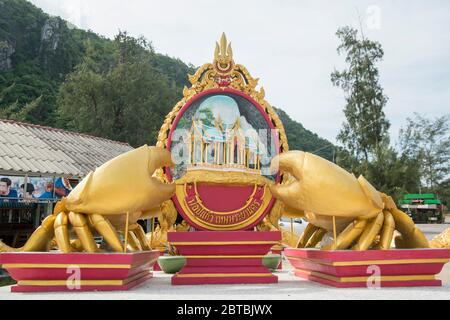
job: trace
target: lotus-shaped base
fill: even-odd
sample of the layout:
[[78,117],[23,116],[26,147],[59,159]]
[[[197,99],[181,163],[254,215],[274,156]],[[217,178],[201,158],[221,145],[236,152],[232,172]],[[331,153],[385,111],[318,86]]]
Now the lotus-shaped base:
[[263,257],[263,265],[267,267],[271,272],[274,272],[277,268],[281,260],[281,255],[279,254],[269,254]]
[[158,258],[158,264],[163,271],[168,274],[174,274],[178,272],[185,266],[186,262],[186,258],[182,256],[162,256]]

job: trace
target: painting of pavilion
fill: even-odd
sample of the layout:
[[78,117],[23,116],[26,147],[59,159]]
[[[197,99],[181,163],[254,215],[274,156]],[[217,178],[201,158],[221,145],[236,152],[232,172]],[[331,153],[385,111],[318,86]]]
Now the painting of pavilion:
[[219,114],[214,120],[213,126],[208,125],[198,118],[193,118],[188,143],[189,156],[187,169],[188,171],[206,169],[206,170],[237,171],[261,174],[261,157],[262,151],[256,131],[252,130],[244,130],[241,125],[241,118],[237,116],[235,121],[230,125],[225,124],[222,120]]

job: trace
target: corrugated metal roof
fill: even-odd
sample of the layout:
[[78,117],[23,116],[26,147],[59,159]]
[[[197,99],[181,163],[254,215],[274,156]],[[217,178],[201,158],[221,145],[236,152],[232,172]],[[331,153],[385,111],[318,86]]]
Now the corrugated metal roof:
[[12,171],[23,174],[50,175],[76,177],[82,177],[92,170],[109,160],[123,153],[133,149],[129,144],[59,129],[0,119],[0,171]]

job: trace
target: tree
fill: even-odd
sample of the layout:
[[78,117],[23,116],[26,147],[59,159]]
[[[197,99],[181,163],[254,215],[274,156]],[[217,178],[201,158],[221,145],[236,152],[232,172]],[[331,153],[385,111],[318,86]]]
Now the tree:
[[440,183],[436,191],[437,194],[443,204],[447,206],[447,212],[450,205],[450,178],[448,178],[446,179]]
[[415,113],[413,118],[408,118],[406,127],[400,131],[400,145],[403,152],[408,154],[417,159],[419,164],[421,181],[427,190],[435,192],[439,189],[444,180],[449,179],[450,167],[450,115],[439,117],[433,120],[425,117],[419,114]]
[[377,157],[367,165],[366,178],[381,191],[392,196],[397,199],[401,198],[406,193],[417,193],[420,189],[420,172],[417,163],[417,159],[405,153],[398,153],[393,147],[386,145],[379,149],[379,153]]
[[359,38],[357,30],[347,27],[339,28],[336,34],[341,41],[337,49],[338,54],[346,53],[347,68],[342,71],[335,70],[331,75],[331,80],[334,86],[342,88],[346,96],[346,104],[344,111],[346,119],[341,130],[336,138],[359,164],[362,159],[366,167],[370,160],[381,156],[382,150],[388,143],[388,130],[390,125],[384,114],[383,109],[386,104],[387,100],[379,83],[379,73],[375,64],[382,60],[384,53],[380,44],[365,38]]
[[[32,119],[33,115],[39,107],[42,100],[42,96],[41,96],[33,100],[28,103],[20,104],[18,100],[0,109],[0,118],[14,120],[22,122],[30,121],[30,117]],[[0,104],[2,104],[4,98],[10,91],[14,89],[15,85],[16,84],[12,84],[12,85],[0,91]]]
[[60,118],[67,122],[65,126],[74,130],[116,140],[129,142],[133,146],[155,143],[158,131],[166,115],[181,95],[181,88],[175,86],[169,78],[153,67],[152,60],[156,58],[151,44],[144,39],[131,37],[125,32],[120,32],[115,38],[111,54],[104,57],[106,61],[98,61],[95,47],[88,48],[86,56],[83,61],[61,86],[58,102]]
[[214,120],[215,120],[213,112],[209,108],[205,108],[200,110],[199,111],[201,121],[202,119],[203,124],[207,126],[212,127],[214,126]]

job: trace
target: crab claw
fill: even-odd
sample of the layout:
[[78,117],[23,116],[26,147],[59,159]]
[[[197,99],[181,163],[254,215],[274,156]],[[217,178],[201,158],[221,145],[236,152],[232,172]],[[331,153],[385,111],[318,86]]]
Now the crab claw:
[[[175,184],[171,183],[164,183],[159,180],[156,177],[152,176],[150,180],[151,188],[153,192],[149,194],[152,201],[149,200],[150,209],[160,205],[165,201],[172,197],[175,192]],[[165,167],[174,167],[176,163],[174,163],[170,152],[166,149],[158,147],[149,147],[149,164],[148,166],[150,175],[154,175],[155,171],[160,168]]]
[[361,176],[359,179],[333,163],[312,154],[300,151],[293,151],[277,155],[272,161],[271,166],[273,170],[278,170],[289,173],[292,177],[292,182],[282,185],[276,185],[270,186],[271,193],[278,199],[290,207],[323,216],[331,216],[351,218],[366,218],[373,217],[382,211],[384,206],[381,197],[374,187]]
[[72,191],[67,198],[66,206],[69,211],[88,213],[101,213],[105,215],[112,215],[130,212],[142,212],[158,206],[163,202],[169,199],[175,192],[175,185],[163,183],[153,176],[155,171],[159,168],[173,165],[170,152],[162,148],[145,146],[141,147],[123,154],[107,162],[86,176]]
[[158,169],[164,167],[174,167],[176,163],[174,163],[170,152],[166,149],[158,147],[150,146],[152,147],[146,147],[148,148],[149,158],[148,169],[149,167],[149,173],[152,174]]
[[270,185],[269,187],[273,196],[283,202],[285,205],[294,209],[304,211],[302,201],[296,195],[301,194],[301,183],[302,177],[301,170],[303,163],[303,152],[299,151],[292,151],[278,155],[271,160],[270,171],[274,173],[278,172],[278,171],[291,174],[287,183],[282,185]]

